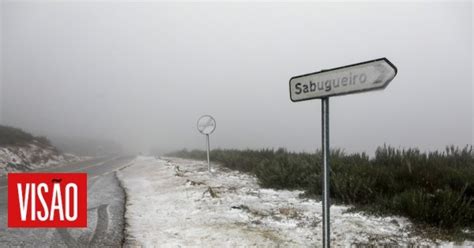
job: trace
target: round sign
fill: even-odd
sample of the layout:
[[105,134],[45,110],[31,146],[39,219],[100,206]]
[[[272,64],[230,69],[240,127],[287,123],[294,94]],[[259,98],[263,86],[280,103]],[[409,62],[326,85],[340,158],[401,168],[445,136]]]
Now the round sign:
[[216,122],[214,118],[212,116],[208,115],[204,115],[200,117],[197,123],[197,127],[199,131],[200,132],[207,135],[212,133],[215,130],[216,126]]

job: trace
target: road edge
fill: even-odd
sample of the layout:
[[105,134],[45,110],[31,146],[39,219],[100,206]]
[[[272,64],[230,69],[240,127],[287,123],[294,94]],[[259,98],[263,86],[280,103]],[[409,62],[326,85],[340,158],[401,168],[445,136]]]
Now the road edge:
[[119,187],[122,189],[124,197],[123,206],[124,211],[123,212],[123,220],[122,239],[121,246],[124,247],[143,247],[136,239],[133,235],[130,234],[127,229],[130,227],[129,221],[127,217],[127,211],[128,211],[127,207],[128,203],[129,195],[127,188],[124,186],[124,182],[122,180],[121,176],[118,175],[119,172],[126,168],[133,165],[134,164],[130,164],[127,166],[125,166],[114,172],[114,175],[118,182]]

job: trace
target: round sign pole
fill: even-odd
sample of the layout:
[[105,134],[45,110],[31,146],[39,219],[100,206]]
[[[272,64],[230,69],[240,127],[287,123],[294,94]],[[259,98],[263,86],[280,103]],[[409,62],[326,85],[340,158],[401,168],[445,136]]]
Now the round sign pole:
[[210,160],[210,139],[209,137],[211,133],[213,133],[216,127],[216,122],[214,118],[212,116],[208,115],[203,115],[198,119],[197,126],[199,132],[205,135],[206,135],[207,155],[208,168],[208,172],[211,173]]
[[208,172],[211,173],[210,162],[210,145],[209,134],[206,134],[207,144],[207,156],[208,168]]

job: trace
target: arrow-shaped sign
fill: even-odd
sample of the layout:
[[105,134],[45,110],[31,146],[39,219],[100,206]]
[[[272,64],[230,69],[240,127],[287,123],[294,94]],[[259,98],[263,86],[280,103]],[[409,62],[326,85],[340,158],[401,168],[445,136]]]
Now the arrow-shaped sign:
[[293,77],[289,81],[290,89],[290,99],[294,102],[339,95],[349,94],[374,90],[383,89],[387,86],[397,73],[397,69],[387,58],[383,58],[369,61],[322,71]]
[[393,79],[397,73],[397,69],[387,58],[383,58],[369,61],[308,74],[292,77],[289,82],[290,90],[290,99],[294,102],[307,100],[321,98],[322,147],[322,157],[323,163],[322,179],[323,191],[322,195],[323,231],[323,247],[329,247],[330,241],[330,175],[330,170],[329,113],[329,97],[332,96],[356,93],[380,89],[384,89]]

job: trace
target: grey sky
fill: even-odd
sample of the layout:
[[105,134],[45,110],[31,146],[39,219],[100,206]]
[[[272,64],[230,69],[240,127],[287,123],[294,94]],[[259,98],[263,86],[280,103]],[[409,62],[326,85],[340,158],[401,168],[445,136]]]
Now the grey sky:
[[196,119],[203,114],[212,114],[217,122],[217,128],[211,139],[213,147],[232,148],[286,147],[290,149],[311,151],[320,147],[320,100],[293,103],[289,100],[288,81],[292,76],[387,56],[398,68],[398,75],[384,91],[330,98],[331,144],[349,151],[371,151],[384,143],[396,146],[438,149],[450,144],[460,145],[473,144],[472,29],[472,3],[468,1],[452,3],[284,3],[148,3],[77,2],[71,3],[43,2],[39,3],[3,1],[1,10],[2,60],[1,123],[21,127],[37,134],[71,136],[100,137],[115,140],[134,150],[156,146],[168,149],[204,147],[204,138],[196,131]]

